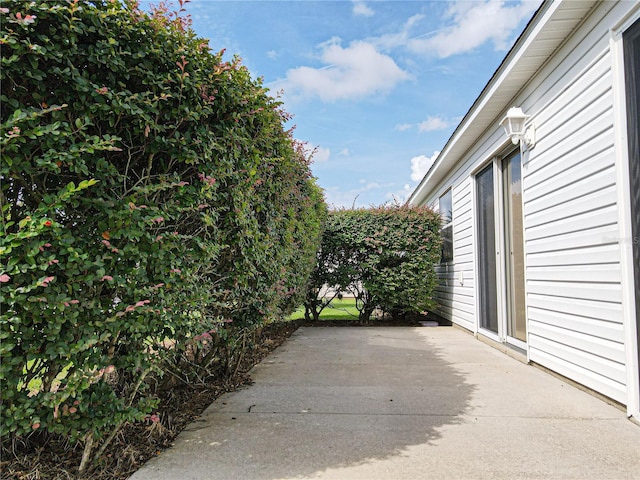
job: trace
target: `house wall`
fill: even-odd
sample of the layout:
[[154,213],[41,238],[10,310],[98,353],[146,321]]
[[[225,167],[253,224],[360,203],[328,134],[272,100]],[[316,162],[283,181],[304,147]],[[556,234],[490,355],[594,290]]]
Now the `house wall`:
[[563,60],[537,89],[545,94],[530,92],[527,101],[532,103],[539,140],[528,161],[523,164],[524,208],[527,268],[527,297],[530,359],[576,380],[620,402],[626,403],[625,341],[622,302],[620,251],[618,242],[619,212],[617,203],[615,142],[612,81],[612,59],[609,42],[609,29],[628,8],[628,4],[613,5],[605,3],[588,20],[558,56]]
[[475,275],[474,271],[475,255],[473,247],[473,226],[471,202],[471,182],[467,177],[467,181],[463,181],[453,186],[452,193],[454,222],[453,229],[454,262],[439,265],[435,268],[441,283],[435,289],[434,297],[438,303],[439,307],[436,313],[470,330],[474,330],[475,316]]
[[[510,105],[521,106],[536,125],[536,147],[523,154],[523,188],[528,336],[528,353],[531,360],[579,382],[622,403],[626,403],[625,333],[619,235],[620,210],[617,204],[612,55],[610,48],[610,28],[628,13],[635,2],[601,2],[578,29],[513,100]],[[437,291],[441,315],[470,330],[477,331],[476,288],[475,277],[473,172],[508,147],[497,117],[494,127],[489,130],[435,191],[427,203],[436,205],[439,196],[448,188],[453,188],[454,262],[437,268],[441,283]]]

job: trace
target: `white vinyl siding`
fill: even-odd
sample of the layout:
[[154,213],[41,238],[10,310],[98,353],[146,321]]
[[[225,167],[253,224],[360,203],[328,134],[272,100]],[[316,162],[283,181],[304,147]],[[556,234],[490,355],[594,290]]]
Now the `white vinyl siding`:
[[[618,244],[618,218],[615,164],[611,60],[606,27],[594,23],[599,19],[594,15],[573,40],[576,46],[566,45],[563,59],[536,89],[544,92],[539,110],[534,103],[527,109],[535,114],[537,143],[523,169],[527,294],[530,359],[621,402],[626,402],[626,380],[620,258]],[[612,20],[600,17],[605,24]]]
[[475,318],[474,271],[473,229],[471,205],[471,184],[468,179],[452,188],[453,210],[453,236],[454,262],[447,265],[438,265],[436,269],[440,282],[436,289],[434,297],[438,304],[436,312],[443,317],[470,330],[474,329]]

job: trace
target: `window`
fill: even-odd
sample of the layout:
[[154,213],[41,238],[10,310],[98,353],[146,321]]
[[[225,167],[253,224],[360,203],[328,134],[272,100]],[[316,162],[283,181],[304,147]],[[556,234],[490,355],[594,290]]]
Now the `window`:
[[439,199],[439,210],[442,220],[441,235],[443,239],[441,257],[441,263],[451,262],[453,259],[453,225],[452,202],[452,192],[449,188]]

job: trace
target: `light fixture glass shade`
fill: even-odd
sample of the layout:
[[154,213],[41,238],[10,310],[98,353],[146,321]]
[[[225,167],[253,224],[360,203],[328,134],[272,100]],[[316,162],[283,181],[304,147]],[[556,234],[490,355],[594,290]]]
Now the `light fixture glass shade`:
[[513,107],[508,110],[506,117],[499,124],[504,128],[507,135],[512,141],[513,145],[517,145],[524,136],[525,132],[525,123],[529,116],[524,113],[520,107]]

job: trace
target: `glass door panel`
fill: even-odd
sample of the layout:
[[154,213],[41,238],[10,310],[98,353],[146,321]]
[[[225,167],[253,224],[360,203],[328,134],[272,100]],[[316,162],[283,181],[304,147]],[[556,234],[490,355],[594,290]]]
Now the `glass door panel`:
[[495,226],[494,189],[494,172],[493,163],[476,175],[476,181],[478,240],[478,285],[480,316],[480,327],[498,334],[498,316],[496,282],[496,249]]
[[503,160],[504,223],[505,236],[507,304],[507,336],[526,342],[525,284],[524,279],[524,253],[521,166],[521,154],[517,152]]
[[[636,335],[638,355],[638,365],[640,365],[640,20],[638,20],[623,34],[626,102],[627,115],[628,145],[631,203],[631,223],[634,272],[636,322]],[[637,372],[640,378],[640,367]]]

